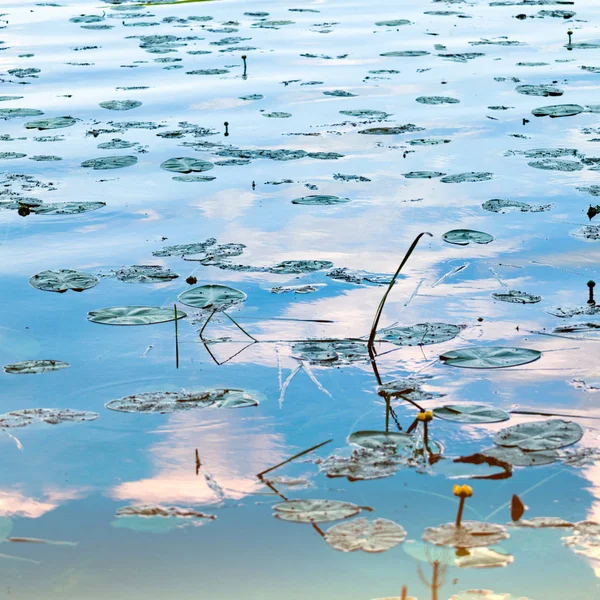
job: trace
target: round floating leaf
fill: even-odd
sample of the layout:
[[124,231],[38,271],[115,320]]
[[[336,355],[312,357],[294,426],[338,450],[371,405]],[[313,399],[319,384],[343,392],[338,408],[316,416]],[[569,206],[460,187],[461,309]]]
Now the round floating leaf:
[[122,268],[115,272],[115,277],[121,281],[129,283],[158,283],[170,281],[179,277],[179,275],[169,270],[157,265],[133,265],[133,266]]
[[93,421],[99,417],[98,413],[87,411],[81,411],[72,409],[42,408],[36,408],[32,409],[25,409],[14,411],[0,415],[0,428],[24,427],[36,423],[43,423],[55,425],[67,422],[80,422]]
[[292,117],[292,114],[290,113],[278,111],[273,111],[275,112],[265,113],[261,113],[263,117],[272,118],[288,118]]
[[575,524],[558,517],[535,517],[530,519],[521,519],[516,522],[508,523],[516,527],[541,529],[539,528],[573,528]]
[[564,545],[573,549],[574,552],[592,559],[596,561],[600,560],[600,523],[589,521],[584,521],[576,523],[574,530],[573,535],[562,538]]
[[332,548],[344,552],[352,552],[360,550],[370,553],[377,553],[386,551],[396,546],[404,541],[406,537],[406,532],[403,527],[391,520],[379,518],[370,522],[365,518],[360,517],[356,519],[337,524],[328,529],[325,534],[325,540]]
[[199,408],[242,408],[258,406],[259,401],[244,391],[235,389],[211,389],[199,391],[179,391],[175,392],[167,391],[141,393],[108,402],[105,407],[118,412],[139,413],[148,414],[152,413],[167,414]]
[[375,449],[361,447],[353,451],[350,456],[333,455],[315,461],[319,468],[323,472],[330,478],[346,478],[351,482],[377,479],[392,476],[401,468],[408,465],[407,449],[403,447],[386,445]]
[[559,453],[555,450],[548,450],[533,452],[525,452],[519,448],[515,447],[507,447],[495,446],[481,451],[482,454],[505,462],[517,467],[540,466],[552,464],[559,459]]
[[527,162],[527,164],[531,167],[543,170],[550,170],[566,172],[573,172],[582,170],[583,166],[580,162],[550,158],[545,160]]
[[[90,311],[87,316],[87,320],[97,323],[109,325],[122,325],[126,326],[141,325],[147,325],[167,322],[176,320],[173,308],[164,308],[148,306],[122,306],[120,307],[111,307]],[[177,319],[185,318],[188,315],[182,311],[177,311]]]
[[343,115],[356,117],[363,118],[384,119],[392,115],[388,113],[383,111],[367,109],[357,109],[355,110],[344,110],[338,111]]
[[111,101],[106,101],[99,103],[100,107],[110,110],[121,111],[125,111],[133,109],[138,107],[142,105],[142,102],[138,101],[130,100],[113,100]]
[[462,327],[453,324],[437,323],[420,323],[410,326],[403,326],[384,329],[379,332],[379,339],[383,340],[398,346],[415,346],[430,345],[445,342],[455,338],[462,331]]
[[368,356],[368,352],[366,343],[356,342],[343,340],[337,341],[323,341],[316,340],[296,343],[292,347],[292,356],[300,360],[305,360],[312,364],[323,364],[332,363],[338,361],[343,363],[347,363],[364,360]]
[[346,519],[356,515],[360,512],[361,507],[351,503],[333,500],[313,499],[307,499],[305,500],[291,500],[272,506],[275,512],[273,516],[282,520],[304,523],[319,523]]
[[69,215],[82,213],[97,210],[106,206],[106,203],[102,202],[65,202],[63,203],[54,203],[42,204],[38,206],[31,207],[30,212],[41,215]]
[[553,118],[573,116],[584,112],[584,107],[576,104],[565,104],[561,105],[553,105],[540,107],[531,111],[534,116],[539,117],[549,116]]
[[404,177],[411,179],[413,178],[418,179],[422,178],[430,179],[442,176],[446,174],[442,172],[430,171],[415,171],[403,174]]
[[261,100],[265,97],[261,94],[250,94],[252,95],[242,96],[238,98],[245,101],[254,101]]
[[471,242],[479,244],[488,244],[494,240],[493,236],[484,232],[474,230],[462,229],[457,229],[446,232],[442,236],[443,240],[449,243],[457,245],[467,245]]
[[215,68],[213,69],[204,69],[194,70],[186,72],[186,74],[193,75],[217,75],[229,73],[229,69],[221,69]]
[[62,361],[52,360],[27,360],[5,365],[3,370],[7,373],[16,374],[36,374],[60,370],[71,366],[67,363]]
[[545,205],[533,205],[526,203],[516,201],[501,199],[492,199],[482,203],[482,208],[487,211],[497,213],[507,213],[512,211],[517,212],[545,212],[551,209],[552,205],[549,204]]
[[62,293],[68,290],[72,290],[76,292],[80,292],[93,287],[98,284],[98,279],[92,275],[80,271],[64,269],[58,270],[50,270],[41,272],[31,277],[29,283],[32,287],[42,290]]
[[431,527],[426,529],[423,535],[423,540],[438,545],[459,548],[468,548],[489,546],[497,543],[510,537],[507,531],[503,526],[491,523],[487,523],[471,521],[463,521],[460,527],[456,527],[455,523],[449,523],[436,527]]
[[26,129],[31,129],[46,130],[70,127],[74,125],[78,120],[70,116],[63,116],[61,117],[57,117],[38,120],[28,122],[24,125]]
[[213,164],[207,161],[197,159],[189,157],[181,157],[177,158],[172,158],[165,161],[159,166],[164,169],[173,172],[186,173],[210,171],[213,167]]
[[531,304],[540,302],[542,300],[541,296],[534,295],[519,291],[515,290],[510,290],[505,293],[493,293],[492,296],[495,300],[498,300],[503,302],[523,304]]
[[215,284],[193,287],[179,295],[178,300],[186,305],[196,308],[205,309],[224,310],[235,304],[245,301],[247,297],[245,293],[231,287]]
[[397,19],[395,20],[389,20],[379,21],[375,23],[376,26],[381,27],[396,27],[406,25],[410,25],[411,21],[404,19]]
[[289,260],[287,261],[283,261],[269,268],[269,271],[273,273],[284,274],[302,274],[309,273],[333,267],[332,261],[318,260]]
[[545,421],[518,424],[499,431],[494,437],[494,443],[500,446],[511,447],[517,447],[524,451],[536,451],[557,449],[571,445],[579,441],[583,435],[583,429],[575,422],[558,419],[550,419]]
[[137,145],[137,142],[128,142],[124,140],[118,139],[115,138],[109,142],[100,143],[97,147],[100,149],[125,149],[133,147]]
[[469,172],[455,175],[447,176],[441,178],[440,181],[444,183],[455,183],[474,182],[478,182],[490,180],[493,178],[493,173],[487,172]]
[[489,368],[504,368],[526,364],[538,360],[541,356],[541,352],[536,350],[523,348],[511,347],[478,347],[474,346],[451,351],[440,356],[440,360],[446,364],[452,366],[464,368],[476,368],[480,369]]
[[44,114],[43,111],[37,109],[17,108],[10,108],[4,109],[0,109],[0,119],[6,119],[19,118],[40,116]]
[[480,404],[453,404],[435,408],[433,411],[435,417],[445,420],[461,423],[477,424],[480,423],[492,423],[505,421],[510,419],[510,415],[506,412],[500,409],[491,406]]
[[416,101],[422,104],[434,105],[449,104],[455,104],[460,103],[460,100],[451,97],[435,96],[421,96],[416,98]]
[[401,432],[389,432],[369,430],[353,432],[347,439],[348,443],[357,445],[364,448],[375,449],[389,448],[394,450],[399,447],[409,449],[414,447],[414,439],[408,434]]
[[424,51],[406,50],[408,51],[393,51],[385,53],[380,54],[380,56],[385,57],[418,57],[428,55],[431,53]]
[[518,85],[515,89],[518,93],[526,95],[535,96],[542,96],[546,97],[551,96],[562,96],[564,91],[556,86],[544,84],[532,85],[526,84],[528,85]]
[[408,124],[404,125],[391,127],[378,127],[365,129],[358,132],[359,134],[372,135],[393,135],[409,133],[421,131],[425,129],[412,124]]
[[125,155],[123,156],[113,156],[101,158],[90,159],[82,162],[81,166],[85,168],[91,168],[94,170],[104,170],[117,169],[132,166],[138,162],[138,158],[134,156]]
[[332,205],[346,203],[350,202],[350,198],[344,198],[335,196],[327,195],[310,195],[299,198],[292,200],[292,204],[305,205]]

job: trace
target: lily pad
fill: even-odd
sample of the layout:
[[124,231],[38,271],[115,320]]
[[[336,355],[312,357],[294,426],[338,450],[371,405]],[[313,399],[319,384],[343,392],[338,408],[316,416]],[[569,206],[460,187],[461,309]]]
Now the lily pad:
[[561,518],[555,517],[534,517],[530,519],[519,519],[518,521],[509,523],[511,525],[516,527],[537,529],[552,528],[573,528],[574,524]]
[[333,262],[322,260],[286,260],[288,261],[283,261],[269,268],[269,272],[279,274],[302,274],[309,273],[333,267]]
[[586,225],[577,230],[572,233],[573,236],[596,241],[600,240],[600,226],[596,225]]
[[411,179],[413,178],[418,179],[430,179],[442,176],[446,174],[442,172],[430,171],[413,171],[408,173],[403,174],[403,177]]
[[139,413],[148,414],[152,413],[167,414],[199,408],[242,408],[258,406],[259,402],[249,394],[242,390],[236,389],[211,389],[199,391],[170,391],[148,392],[132,395],[108,402],[105,407],[118,412]]
[[0,111],[0,119],[8,120],[14,118],[22,118],[39,116],[44,114],[44,112],[40,110],[36,109],[18,108],[2,108]]
[[65,202],[63,203],[54,203],[42,204],[38,206],[31,207],[30,212],[41,215],[69,215],[82,213],[97,210],[106,206],[106,203],[102,202]]
[[82,411],[71,409],[45,408],[34,408],[14,411],[0,415],[0,428],[24,427],[36,423],[43,423],[55,425],[67,422],[82,422],[93,421],[99,417],[98,413],[87,411]]
[[[112,307],[95,310],[88,313],[87,319],[92,322],[101,324],[112,325],[132,326],[137,325],[147,325],[167,322],[176,320],[173,308],[164,308],[148,306],[122,306],[120,307]],[[177,311],[177,319],[185,318],[188,315],[182,311]]]
[[562,105],[553,105],[540,107],[531,111],[534,116],[539,117],[549,116],[553,118],[573,116],[581,113],[585,111],[584,107],[576,104],[564,104]]
[[401,448],[410,449],[414,447],[414,439],[408,434],[401,432],[391,432],[368,430],[353,432],[346,441],[350,444],[354,444],[363,448],[372,449],[379,449],[386,448],[395,450],[399,447]]
[[385,57],[418,57],[427,55],[431,54],[426,51],[406,50],[408,51],[393,51],[385,53],[380,54],[380,56]]
[[510,537],[507,531],[503,526],[491,523],[487,523],[471,521],[463,521],[460,527],[456,527],[455,523],[449,523],[436,527],[430,527],[426,529],[423,536],[423,540],[437,545],[459,548],[468,548],[489,546],[497,543]]
[[375,23],[376,26],[381,27],[395,27],[407,25],[411,25],[411,21],[406,19],[397,19],[395,20],[389,20],[379,21]]
[[227,69],[211,68],[213,69],[201,69],[197,70],[187,71],[186,74],[191,75],[218,75],[225,74],[230,71]]
[[292,204],[303,205],[321,205],[319,206],[341,204],[350,202],[350,198],[344,198],[335,196],[327,195],[310,195],[299,198],[292,200]]
[[418,138],[420,139],[409,140],[408,143],[413,146],[428,146],[446,144],[451,142],[451,140],[442,138]]
[[213,164],[207,161],[197,159],[190,157],[180,157],[169,159],[160,164],[160,167],[168,171],[181,173],[204,172],[213,169]]
[[292,117],[292,114],[290,113],[278,111],[272,111],[274,112],[266,113],[261,113],[263,117],[272,118],[288,118]]
[[69,290],[80,292],[93,287],[98,284],[98,279],[94,276],[84,272],[74,270],[62,269],[54,270],[43,271],[31,277],[29,283],[32,287],[42,290],[63,293]]
[[320,523],[346,519],[356,515],[360,512],[361,507],[351,503],[333,500],[311,499],[304,500],[290,500],[273,506],[274,514],[275,517],[282,520],[303,523]]
[[545,170],[550,170],[566,172],[571,172],[583,170],[583,166],[580,162],[557,159],[543,159],[545,160],[527,162],[529,166],[535,168]]
[[152,252],[153,256],[161,257],[174,256],[178,256],[182,257],[188,255],[200,254],[216,244],[217,240],[214,238],[210,238],[203,242],[167,246],[159,250]]
[[440,360],[447,365],[464,368],[475,368],[479,369],[492,368],[505,368],[527,364],[538,360],[541,356],[541,352],[536,350],[524,348],[512,347],[507,347],[473,346],[450,351],[440,356]]
[[130,155],[125,155],[121,156],[112,156],[86,160],[81,163],[81,166],[85,168],[91,168],[94,170],[104,170],[117,169],[132,166],[138,162],[138,158]]
[[142,105],[142,102],[133,100],[113,100],[109,101],[100,102],[100,107],[108,110],[123,111],[127,111],[138,107]]
[[495,300],[498,300],[503,302],[523,304],[531,304],[540,302],[542,300],[541,296],[534,295],[523,292],[516,290],[510,290],[504,293],[493,293],[492,296]]
[[475,424],[484,423],[493,423],[505,421],[510,419],[510,415],[503,410],[488,405],[478,404],[453,404],[435,408],[433,411],[434,416],[441,419],[461,423]]
[[583,429],[575,422],[558,419],[548,419],[550,420],[518,424],[499,431],[494,437],[494,444],[505,447],[517,447],[527,452],[557,449],[571,445],[579,441],[583,435]]
[[404,125],[399,126],[385,127],[378,127],[365,129],[358,132],[359,134],[370,135],[395,135],[416,132],[420,131],[424,131],[425,128],[414,125],[409,123]]
[[48,130],[53,129],[64,128],[73,126],[78,120],[70,116],[63,116],[61,117],[57,117],[38,120],[25,123],[24,128],[29,129]]
[[325,540],[332,548],[344,552],[352,552],[360,550],[370,553],[377,553],[386,551],[396,546],[404,541],[407,534],[403,527],[391,520],[379,518],[370,522],[365,518],[361,517],[350,521],[343,522],[333,526],[325,532]]
[[68,363],[62,361],[52,360],[28,360],[4,365],[4,372],[12,374],[36,374],[65,369],[70,366]]
[[552,209],[552,205],[548,204],[544,205],[533,205],[526,203],[517,201],[502,199],[492,199],[482,203],[482,208],[487,211],[497,213],[507,213],[512,211],[517,212],[545,212]]
[[476,182],[487,181],[493,179],[493,173],[487,172],[469,172],[459,174],[446,176],[440,179],[441,182],[446,183],[453,183]]
[[546,97],[551,96],[559,96],[563,95],[563,90],[553,85],[540,84],[536,85],[519,85],[514,89],[519,93],[524,95],[537,96],[542,96]]
[[360,448],[353,451],[350,456],[331,455],[323,459],[319,458],[315,462],[324,473],[330,478],[347,478],[350,482],[379,479],[395,475],[398,470],[408,464],[406,458],[399,453],[400,447],[392,448],[383,445],[380,449]]
[[340,363],[348,363],[365,360],[368,356],[368,352],[366,343],[356,342],[344,340],[336,341],[328,341],[310,340],[308,341],[295,343],[292,347],[292,356],[300,360],[305,360],[312,364],[320,365],[337,362]]
[[442,239],[450,244],[461,245],[465,246],[472,242],[479,244],[486,244],[490,243],[495,239],[492,235],[482,232],[474,230],[462,229],[457,229],[446,232],[442,235]]
[[122,268],[115,271],[115,277],[121,281],[129,283],[158,283],[170,281],[179,277],[179,275],[169,270],[157,265],[135,265]]
[[211,284],[192,288],[180,294],[178,298],[181,303],[196,308],[203,309],[224,310],[238,303],[246,301],[247,296],[245,293],[230,287],[217,284]]
[[352,116],[362,118],[385,119],[392,115],[388,113],[383,111],[367,109],[358,109],[354,110],[344,110],[338,111],[342,114],[348,116]]
[[398,346],[417,346],[430,345],[445,342],[455,338],[462,331],[462,327],[453,324],[437,323],[420,323],[410,326],[403,326],[384,329],[379,332],[379,339],[383,340]]
[[416,101],[422,104],[434,105],[449,104],[456,104],[460,103],[460,100],[451,97],[437,96],[421,96],[416,98]]
[[333,90],[329,91],[324,91],[323,94],[327,96],[338,97],[356,97],[359,95],[343,90]]
[[561,539],[565,546],[572,548],[575,553],[597,561],[600,561],[600,523],[589,521],[583,521],[576,524],[572,535]]

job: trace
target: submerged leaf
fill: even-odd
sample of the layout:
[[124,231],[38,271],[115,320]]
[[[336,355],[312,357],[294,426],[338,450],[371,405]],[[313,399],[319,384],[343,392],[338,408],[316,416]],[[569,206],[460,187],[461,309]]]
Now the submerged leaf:
[[396,450],[397,448],[412,449],[414,446],[414,439],[408,434],[401,432],[391,432],[368,430],[353,432],[346,441],[350,444],[354,444],[364,448],[376,450],[386,448],[392,450]]

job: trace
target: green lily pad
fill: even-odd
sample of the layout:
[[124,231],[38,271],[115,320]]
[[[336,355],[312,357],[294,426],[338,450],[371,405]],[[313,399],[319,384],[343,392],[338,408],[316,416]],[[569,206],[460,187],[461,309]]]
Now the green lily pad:
[[395,20],[389,20],[379,21],[375,23],[376,26],[381,27],[395,27],[407,25],[411,25],[411,21],[406,19],[397,19]]
[[0,111],[0,119],[8,120],[14,118],[22,118],[39,116],[44,114],[43,111],[37,109],[17,108],[2,108]]
[[222,69],[214,68],[212,69],[201,69],[197,70],[187,71],[186,74],[191,75],[219,75],[228,73],[230,71],[227,69]]
[[424,131],[425,128],[414,125],[409,123],[404,125],[399,126],[387,127],[377,127],[365,129],[358,132],[359,134],[370,135],[395,135],[416,132],[420,131]]
[[255,101],[263,99],[265,97],[261,94],[250,94],[252,95],[248,95],[239,97],[239,99],[246,101]]
[[511,303],[526,304],[531,304],[540,302],[542,300],[541,296],[534,295],[523,292],[516,290],[510,290],[504,293],[493,293],[492,296],[495,300]]
[[261,113],[263,117],[272,118],[289,118],[293,115],[290,113],[278,111],[273,111],[275,112],[265,113]]
[[545,106],[534,109],[531,111],[534,116],[539,117],[550,116],[551,118],[555,118],[573,116],[584,112],[584,107],[576,104],[565,104],[561,105],[555,105]]
[[169,159],[160,164],[160,167],[168,171],[182,173],[202,172],[210,170],[213,168],[213,164],[207,161],[197,159],[190,157],[180,157]]
[[0,160],[5,159],[5,160],[14,159],[18,159],[23,158],[27,156],[25,153],[9,152],[0,152]]
[[231,287],[215,284],[210,284],[192,288],[180,294],[178,298],[181,303],[196,308],[203,309],[224,310],[234,305],[245,301],[247,297],[245,293]]
[[180,276],[170,270],[157,265],[134,265],[129,267],[124,267],[114,272],[115,277],[121,281],[129,283],[158,283],[172,281]]
[[36,206],[30,208],[31,212],[40,215],[69,215],[82,213],[97,210],[106,206],[106,203],[102,202],[65,202],[63,203],[53,203],[43,204]]
[[455,338],[462,331],[462,327],[453,324],[437,323],[421,323],[410,326],[405,326],[393,327],[384,329],[379,332],[379,339],[383,340],[398,346],[417,346],[430,345],[445,342]]
[[98,106],[108,110],[123,111],[127,111],[138,107],[142,105],[142,102],[138,101],[130,100],[113,100],[109,101],[100,102]]
[[416,101],[422,104],[434,105],[449,104],[456,104],[460,103],[460,100],[451,97],[437,96],[421,96],[416,98]]
[[31,277],[29,283],[32,287],[42,290],[63,293],[69,290],[80,292],[93,287],[98,284],[98,279],[94,276],[84,272],[74,270],[62,269],[54,270],[43,271]]
[[440,177],[446,174],[442,172],[430,171],[413,171],[408,173],[403,174],[404,177],[411,179],[413,178],[418,179],[430,179]]
[[391,449],[404,448],[409,449],[414,447],[414,439],[408,434],[401,432],[390,432],[370,430],[353,432],[346,441],[350,444],[354,444],[363,448],[374,449],[380,449],[386,447]]
[[579,441],[583,435],[583,429],[575,422],[558,419],[550,419],[545,421],[518,424],[499,431],[494,438],[494,444],[505,447],[517,447],[526,452],[557,449],[571,445]]
[[388,113],[383,111],[366,109],[358,109],[354,110],[344,110],[338,111],[342,114],[348,116],[352,116],[362,118],[385,119],[392,115]]
[[217,240],[214,238],[210,238],[203,242],[167,246],[159,250],[152,252],[153,256],[161,257],[174,256],[181,256],[179,257],[203,253],[212,246],[216,244]]
[[385,53],[380,54],[380,56],[385,57],[418,57],[428,55],[431,53],[424,51],[406,50],[408,51],[393,51]]
[[536,350],[524,348],[512,347],[507,347],[473,346],[450,351],[440,356],[440,360],[447,365],[464,368],[475,368],[479,369],[490,368],[505,368],[527,364],[537,360],[541,357],[541,352]]
[[487,181],[493,179],[493,173],[487,172],[469,172],[459,174],[446,176],[440,179],[441,182],[446,183],[453,183],[476,182]]
[[27,129],[31,129],[46,130],[70,127],[74,125],[78,120],[70,116],[63,116],[61,117],[56,117],[27,122],[24,126]]
[[282,520],[303,523],[319,523],[346,519],[356,515],[361,511],[361,507],[351,503],[333,500],[311,499],[303,500],[289,500],[285,502],[274,505],[273,508],[275,517]]
[[507,213],[512,211],[517,212],[545,212],[552,209],[552,204],[540,205],[533,205],[526,203],[517,201],[501,199],[492,199],[482,203],[482,208],[487,211],[497,213]]
[[519,85],[514,89],[519,93],[524,95],[537,96],[541,96],[545,97],[552,96],[563,96],[563,90],[553,85],[540,84],[536,85],[528,85]]
[[24,427],[36,423],[43,423],[55,425],[67,422],[86,422],[95,420],[99,417],[98,413],[87,411],[82,411],[71,409],[45,408],[34,408],[14,411],[0,415],[0,428]]
[[116,138],[110,141],[98,144],[98,149],[111,149],[109,150],[118,149],[126,149],[137,146],[137,142],[130,142]]
[[[132,326],[137,325],[147,325],[167,322],[176,320],[173,308],[164,308],[148,306],[122,306],[120,307],[112,307],[95,310],[88,313],[87,319],[92,322],[101,324],[112,325]],[[177,311],[177,319],[185,318],[188,315],[182,311]]]
[[418,138],[420,139],[409,140],[408,143],[413,146],[430,146],[437,145],[446,144],[451,142],[451,140],[443,138]]
[[91,168],[94,170],[106,170],[123,168],[131,166],[138,162],[138,158],[130,155],[125,155],[121,156],[113,156],[91,159],[82,162],[81,166],[85,168]]
[[510,415],[503,410],[488,405],[478,404],[453,404],[435,408],[433,411],[434,416],[441,419],[461,423],[475,424],[484,423],[493,423],[505,421],[510,419]]
[[368,356],[368,352],[366,343],[356,342],[344,340],[336,341],[328,341],[310,340],[308,341],[295,343],[292,347],[292,356],[300,360],[305,360],[312,364],[320,365],[324,365],[336,362],[341,363],[348,363],[365,360]]
[[343,90],[327,90],[329,91],[324,91],[323,94],[327,96],[338,97],[356,97],[359,95]]
[[566,172],[571,172],[583,170],[583,166],[580,162],[557,159],[545,159],[538,161],[533,161],[526,163],[531,167],[543,170],[550,170]]
[[423,540],[437,545],[468,549],[468,548],[489,546],[497,543],[510,537],[507,531],[503,526],[491,523],[487,523],[471,521],[462,521],[461,526],[456,528],[455,523],[449,523],[436,527],[430,527],[426,529],[423,535]]
[[286,260],[288,261],[283,261],[269,268],[268,270],[273,273],[280,274],[302,274],[309,273],[333,267],[333,263],[331,261],[319,260]]
[[319,458],[315,462],[319,467],[320,471],[325,473],[328,478],[346,478],[350,482],[371,480],[385,478],[395,475],[399,469],[408,466],[408,454],[412,455],[412,450],[408,451],[404,448],[385,445],[375,449],[361,447],[354,450],[350,456],[332,455],[323,459]]
[[194,409],[211,408],[242,408],[258,406],[259,401],[243,390],[233,389],[211,389],[199,391],[170,391],[148,392],[133,395],[108,402],[105,406],[111,410],[121,412],[152,414],[150,413],[167,414]]
[[594,563],[598,560],[600,543],[600,523],[589,521],[582,521],[575,524],[573,535],[562,538],[563,544],[567,547],[572,548],[575,553],[591,559]]
[[442,235],[442,239],[450,244],[461,245],[467,245],[472,242],[479,244],[486,244],[491,243],[495,238],[491,235],[481,231],[462,229],[457,229],[446,232]]
[[292,200],[292,204],[303,205],[321,205],[319,206],[341,204],[350,202],[350,198],[344,198],[335,196],[327,195],[310,195],[299,198]]
[[3,367],[6,373],[15,374],[36,374],[65,369],[70,366],[68,363],[62,361],[52,360],[27,360],[14,363],[8,364]]
[[519,519],[518,521],[509,523],[512,526],[522,528],[540,529],[551,528],[573,528],[575,524],[558,517],[541,517],[534,517],[530,519]]
[[353,552],[361,550],[368,553],[377,553],[384,552],[396,546],[405,540],[407,533],[403,527],[391,520],[379,518],[370,522],[365,518],[360,517],[351,521],[346,521],[333,526],[325,532],[325,541],[334,549],[344,552]]

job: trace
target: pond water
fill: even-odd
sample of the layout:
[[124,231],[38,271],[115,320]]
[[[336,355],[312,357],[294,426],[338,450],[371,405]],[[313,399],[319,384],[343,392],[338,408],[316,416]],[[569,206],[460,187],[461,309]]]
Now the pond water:
[[[590,282],[600,277],[600,94],[600,5],[593,0],[524,2],[380,0],[366,4],[355,0],[155,2],[143,4],[122,0],[36,2],[3,0],[0,9],[0,172],[0,326],[1,383],[0,576],[3,597],[30,600],[206,598],[366,600],[399,597],[404,585],[415,599],[590,600],[600,593],[600,371],[598,364],[600,310],[590,301]],[[436,546],[422,540],[426,529],[455,521],[458,503],[464,501],[464,518],[506,527],[477,549]],[[338,501],[373,510],[335,506],[315,525],[285,521],[290,499]],[[545,516],[568,520],[566,527],[531,528],[510,524],[513,493],[528,507],[522,520]],[[386,300],[370,360],[366,345],[377,308],[409,246],[423,233]],[[402,437],[352,433],[408,430],[420,411],[452,404]],[[496,435],[507,427],[560,419],[569,422],[516,429]],[[453,485],[471,485],[473,496],[458,500]],[[326,444],[258,477],[261,473],[327,440]],[[378,528],[367,530],[357,518],[379,519]],[[310,502],[298,519],[318,518]],[[439,589],[428,586],[436,569]]]

